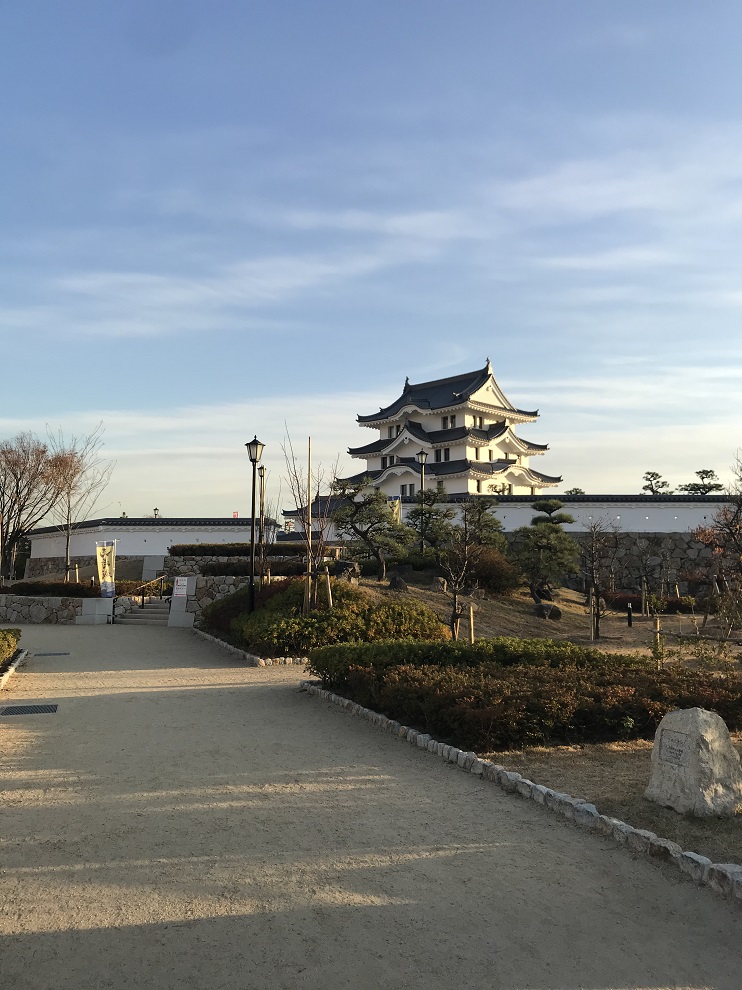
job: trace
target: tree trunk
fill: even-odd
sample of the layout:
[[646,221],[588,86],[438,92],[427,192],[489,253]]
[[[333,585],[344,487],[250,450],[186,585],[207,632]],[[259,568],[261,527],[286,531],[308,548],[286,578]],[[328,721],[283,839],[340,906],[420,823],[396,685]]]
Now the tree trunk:
[[377,582],[383,582],[386,578],[386,560],[381,552],[375,554],[378,566]]
[[67,514],[65,529],[65,574],[64,579],[65,583],[69,582],[70,578],[71,563],[70,546],[71,548],[72,522],[69,504]]

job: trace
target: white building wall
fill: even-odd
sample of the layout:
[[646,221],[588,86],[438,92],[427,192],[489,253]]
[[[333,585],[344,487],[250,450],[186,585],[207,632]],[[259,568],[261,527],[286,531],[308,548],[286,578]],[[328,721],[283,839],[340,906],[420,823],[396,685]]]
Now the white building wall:
[[[117,554],[127,556],[165,555],[172,544],[214,543],[219,544],[250,542],[251,531],[250,520],[246,520],[244,526],[216,527],[182,527],[172,526],[138,528],[114,525],[82,530],[72,533],[71,556],[76,557],[95,556],[97,542],[116,541]],[[62,533],[31,535],[31,558],[65,557],[65,538]]]
[[[699,500],[695,502],[653,504],[651,496],[634,501],[617,503],[609,502],[567,503],[562,511],[573,516],[576,523],[564,525],[565,531],[583,532],[588,529],[593,520],[600,520],[606,524],[614,524],[624,532],[686,532],[711,522],[720,505]],[[503,501],[494,509],[494,515],[501,521],[506,532],[529,525],[536,512],[529,503],[508,504]],[[403,506],[404,519],[411,506]]]

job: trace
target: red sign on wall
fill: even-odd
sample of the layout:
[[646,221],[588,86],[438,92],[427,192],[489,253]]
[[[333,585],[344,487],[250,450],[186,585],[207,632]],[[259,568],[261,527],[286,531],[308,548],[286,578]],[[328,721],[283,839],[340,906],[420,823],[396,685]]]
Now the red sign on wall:
[[238,511],[234,511],[233,514],[233,518],[238,518],[239,516],[239,515]]

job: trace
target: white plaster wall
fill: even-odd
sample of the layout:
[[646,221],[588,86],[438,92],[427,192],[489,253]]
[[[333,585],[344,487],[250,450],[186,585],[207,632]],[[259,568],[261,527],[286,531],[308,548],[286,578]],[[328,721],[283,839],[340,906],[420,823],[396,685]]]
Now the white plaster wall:
[[[232,526],[228,528],[208,527],[198,528],[194,527],[180,528],[174,526],[137,528],[123,526],[109,526],[72,533],[71,556],[95,556],[97,542],[116,540],[117,553],[126,556],[149,556],[166,554],[169,546],[174,544],[195,543],[212,543],[219,544],[249,542],[251,533],[250,520],[246,520],[244,526]],[[54,533],[31,536],[31,558],[48,557],[63,557],[65,553],[65,539],[63,535]]]
[[[707,504],[703,502],[653,505],[651,497],[627,503],[567,503],[563,510],[574,517],[576,523],[563,526],[566,531],[583,532],[588,529],[593,519],[614,524],[622,530],[628,532],[644,532],[659,533],[686,532],[711,521],[719,507],[718,503]],[[511,531],[530,524],[535,512],[528,502],[509,506],[501,503],[494,511],[502,523],[505,531]],[[403,506],[403,519],[410,507]]]

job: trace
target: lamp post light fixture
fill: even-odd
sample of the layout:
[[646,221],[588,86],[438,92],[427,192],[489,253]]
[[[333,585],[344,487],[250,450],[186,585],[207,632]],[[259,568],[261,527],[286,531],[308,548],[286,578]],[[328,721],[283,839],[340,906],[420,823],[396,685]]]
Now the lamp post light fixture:
[[159,517],[159,509],[155,507],[153,510],[155,520],[156,519]]
[[259,531],[260,579],[261,589],[263,585],[265,557],[265,489],[266,467],[262,464],[258,469],[258,475],[260,480],[259,485]]
[[425,540],[424,535],[425,530],[424,519],[424,503],[425,481],[425,465],[429,455],[427,451],[422,449],[417,452],[416,457],[421,469],[421,509],[422,513],[421,522],[421,553],[424,553],[424,544]]
[[252,467],[251,514],[251,553],[249,595],[249,612],[254,611],[255,605],[255,533],[256,511],[256,482],[257,466],[261,458],[265,445],[259,441],[255,435],[253,441],[245,444]]

